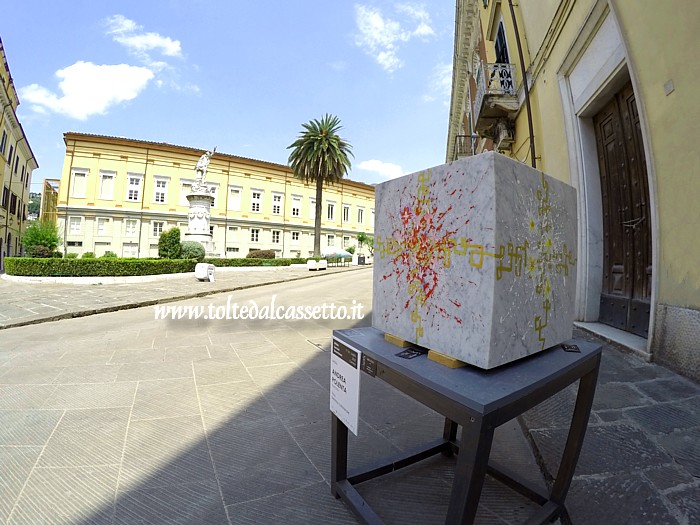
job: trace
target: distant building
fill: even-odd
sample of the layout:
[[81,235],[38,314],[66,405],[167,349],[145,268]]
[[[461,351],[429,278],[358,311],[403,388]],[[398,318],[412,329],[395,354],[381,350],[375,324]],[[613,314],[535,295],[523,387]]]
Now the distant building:
[[58,193],[60,182],[60,180],[54,179],[45,179],[41,196],[41,201],[39,217],[43,220],[49,220],[55,223],[58,221],[57,207],[58,203]]
[[[195,177],[194,166],[203,152],[194,148],[122,138],[75,133],[65,133],[66,154],[59,190],[57,213],[66,253],[94,252],[98,257],[109,250],[123,257],[157,257],[159,234],[173,227],[180,227],[182,240],[187,229],[188,194]],[[206,180],[215,197],[210,224],[218,257],[244,258],[252,248],[274,250],[278,257],[307,257],[313,254],[315,187],[307,185],[295,178],[288,166],[218,153],[213,155],[207,171]],[[358,233],[372,234],[374,223],[374,187],[360,182],[345,180],[337,184],[324,187],[321,246],[356,247]]]
[[700,272],[698,242],[700,183],[700,151],[692,146],[700,118],[700,107],[694,96],[698,75],[696,34],[687,28],[700,18],[700,3],[625,2],[612,0],[555,1],[457,0],[451,104],[447,145],[447,161],[493,148],[571,184],[578,189],[578,232],[577,319],[587,327],[640,353],[643,357],[667,364],[700,381]]
[[0,89],[0,104],[2,108],[0,116],[0,271],[4,269],[4,257],[21,254],[22,250],[21,245],[21,237],[26,227],[27,209],[32,172],[38,165],[16,113],[19,102],[1,39],[0,40],[0,81],[2,85]]

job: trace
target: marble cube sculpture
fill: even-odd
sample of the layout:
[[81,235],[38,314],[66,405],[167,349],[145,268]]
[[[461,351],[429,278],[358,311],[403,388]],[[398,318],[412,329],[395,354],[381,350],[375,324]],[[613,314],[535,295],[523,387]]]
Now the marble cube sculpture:
[[572,338],[576,271],[577,226],[575,189],[526,165],[494,152],[487,152],[386,182],[376,187],[373,292],[373,326],[386,333],[484,369],[490,369],[538,352]]

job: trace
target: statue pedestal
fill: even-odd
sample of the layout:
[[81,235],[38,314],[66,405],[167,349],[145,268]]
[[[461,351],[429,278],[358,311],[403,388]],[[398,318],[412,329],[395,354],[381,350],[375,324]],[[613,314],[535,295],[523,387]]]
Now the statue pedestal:
[[194,192],[186,196],[189,203],[188,224],[188,230],[185,234],[185,241],[197,241],[203,245],[207,257],[218,257],[213,240],[213,236],[210,232],[210,210],[215,198],[206,192]]

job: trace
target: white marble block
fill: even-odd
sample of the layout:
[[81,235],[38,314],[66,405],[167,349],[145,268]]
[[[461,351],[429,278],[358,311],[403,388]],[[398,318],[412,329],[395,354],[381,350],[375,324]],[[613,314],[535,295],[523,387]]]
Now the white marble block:
[[373,293],[373,326],[387,333],[484,369],[489,369],[527,356],[572,338],[576,272],[577,221],[575,189],[528,166],[497,153],[487,152],[376,185]]

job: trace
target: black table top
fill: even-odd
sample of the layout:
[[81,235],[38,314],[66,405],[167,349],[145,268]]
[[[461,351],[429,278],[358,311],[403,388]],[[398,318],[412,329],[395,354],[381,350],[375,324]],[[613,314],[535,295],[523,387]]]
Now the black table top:
[[567,352],[559,345],[491,370],[485,370],[469,365],[460,368],[452,369],[428,359],[427,353],[411,359],[396,356],[404,349],[386,341],[383,332],[371,327],[333,331],[333,336],[340,341],[362,352],[382,365],[427,387],[483,415],[487,415],[571,374],[575,370],[588,365],[590,369],[594,368],[596,357],[603,351],[600,345],[576,338],[565,343],[579,347],[580,352]]

